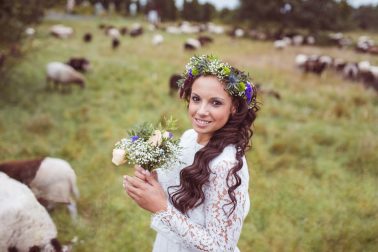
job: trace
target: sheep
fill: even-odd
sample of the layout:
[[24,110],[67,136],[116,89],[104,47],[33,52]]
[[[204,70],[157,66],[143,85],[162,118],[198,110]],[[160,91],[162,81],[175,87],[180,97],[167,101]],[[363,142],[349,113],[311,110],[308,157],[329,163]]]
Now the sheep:
[[72,57],[74,58],[71,58],[65,63],[75,69],[77,71],[81,72],[85,72],[89,70],[90,68],[90,64],[89,60],[83,57],[77,57],[79,58]]
[[115,38],[113,38],[112,41],[112,49],[117,49],[119,47],[120,43],[119,39]]
[[35,29],[31,27],[29,27],[25,29],[25,31],[26,35],[31,37],[32,36],[35,34]]
[[110,28],[106,30],[106,35],[113,39],[119,39],[121,35],[120,31],[116,28]]
[[73,29],[70,27],[62,25],[58,24],[60,25],[55,25],[50,28],[50,33],[54,36],[58,38],[66,39],[67,38],[73,35]]
[[163,36],[159,34],[155,34],[152,39],[152,44],[154,45],[158,45],[160,44],[164,41],[164,37]]
[[61,252],[67,249],[65,246],[63,249],[57,238],[57,228],[44,207],[40,205],[31,191],[27,186],[9,177],[4,173],[0,172],[0,245],[0,251],[51,251]]
[[288,46],[287,40],[277,40],[275,41],[274,42],[274,48],[280,50],[281,50],[287,47],[287,44]]
[[91,42],[92,38],[92,34],[90,33],[85,33],[83,37],[83,41],[87,43],[90,42]]
[[181,79],[182,77],[181,75],[177,74],[172,74],[169,81],[169,92],[171,96],[172,96],[177,93],[178,89],[178,86],[177,81]]
[[131,37],[135,37],[139,36],[143,34],[143,28],[140,24],[136,23],[137,24],[133,24],[130,31],[130,35]]
[[128,30],[129,29],[125,26],[121,28],[120,31],[121,35],[123,35],[123,36],[127,34]]
[[187,50],[195,50],[200,48],[201,47],[201,43],[197,39],[189,38],[189,40],[188,38],[184,44],[184,49]]
[[321,56],[313,55],[309,56],[302,54],[300,54],[296,56],[295,61],[296,66],[300,69],[307,73],[307,72],[311,72],[316,74],[321,75],[326,68],[327,66],[331,65],[333,61],[331,57],[327,56]]
[[68,84],[76,84],[80,86],[82,88],[84,88],[85,84],[84,76],[80,73],[78,72],[70,66],[60,62],[51,62],[46,65],[46,75],[47,87],[49,87],[50,82],[53,81],[56,88],[60,85],[62,86],[62,90],[63,92],[65,86],[68,87]]
[[35,196],[48,210],[52,210],[58,203],[67,204],[68,209],[73,220],[77,219],[77,211],[75,199],[79,198],[79,191],[76,182],[76,174],[68,162],[58,158],[47,157],[31,160],[22,160],[5,162],[0,164],[0,172],[4,172],[9,176],[29,186]]
[[359,71],[357,63],[347,63],[344,68],[343,71],[343,76],[344,78],[353,80],[357,80],[359,75]]
[[201,46],[203,46],[209,43],[212,43],[213,42],[213,38],[209,36],[201,35],[202,36],[198,36],[197,40],[200,42]]

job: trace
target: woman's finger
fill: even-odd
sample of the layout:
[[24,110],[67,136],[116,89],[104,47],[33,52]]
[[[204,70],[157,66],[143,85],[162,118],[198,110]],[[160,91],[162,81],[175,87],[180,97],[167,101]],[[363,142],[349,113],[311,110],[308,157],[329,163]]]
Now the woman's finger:
[[134,175],[135,173],[135,177],[136,177],[144,181],[145,181],[145,175],[138,170],[135,170]]
[[137,188],[133,187],[130,183],[126,183],[125,185],[125,189],[128,194],[130,193],[134,195],[139,196],[140,192],[141,191]]
[[146,185],[146,182],[136,177],[126,176],[126,182],[132,186],[136,188],[145,189]]

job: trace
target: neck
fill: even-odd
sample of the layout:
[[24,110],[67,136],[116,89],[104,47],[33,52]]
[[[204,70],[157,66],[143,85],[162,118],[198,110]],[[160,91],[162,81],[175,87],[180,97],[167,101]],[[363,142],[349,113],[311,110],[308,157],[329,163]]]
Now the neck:
[[198,134],[197,139],[197,143],[201,145],[206,145],[209,141],[211,137],[212,136],[202,135]]

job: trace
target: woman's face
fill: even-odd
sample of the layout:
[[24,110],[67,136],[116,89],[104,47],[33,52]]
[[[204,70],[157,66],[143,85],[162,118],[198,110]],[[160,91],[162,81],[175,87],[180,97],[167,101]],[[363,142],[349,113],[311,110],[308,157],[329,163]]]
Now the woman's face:
[[198,143],[203,144],[207,143],[215,131],[216,131],[224,126],[228,120],[231,113],[234,109],[231,96],[224,90],[224,86],[215,76],[201,76],[193,82],[188,111],[190,116],[193,128],[198,134]]

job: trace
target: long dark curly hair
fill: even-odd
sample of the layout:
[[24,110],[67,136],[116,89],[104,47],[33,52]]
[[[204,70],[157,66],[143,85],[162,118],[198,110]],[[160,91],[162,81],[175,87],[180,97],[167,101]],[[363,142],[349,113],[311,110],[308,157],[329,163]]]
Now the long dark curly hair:
[[[251,139],[253,132],[251,128],[252,124],[256,118],[257,111],[259,110],[257,103],[251,108],[249,108],[246,100],[238,96],[232,96],[232,101],[236,111],[231,114],[225,125],[214,133],[207,144],[195,154],[194,160],[193,164],[188,166],[181,170],[180,175],[180,185],[168,187],[169,196],[175,208],[184,214],[189,210],[198,206],[204,202],[205,196],[202,188],[208,182],[211,171],[208,164],[223,151],[225,147],[231,144],[235,146],[236,150],[236,165],[229,170],[227,177],[228,194],[231,200],[231,202],[222,207],[226,214],[225,206],[232,204],[232,206],[228,212],[230,216],[235,209],[237,204],[234,191],[241,185],[241,179],[237,172],[241,170],[243,165],[243,158],[245,151],[251,147]],[[180,91],[180,97],[184,99],[189,103],[193,83],[197,79],[187,79]],[[253,86],[253,98],[256,102],[256,90]],[[235,181],[231,185],[230,181]]]

